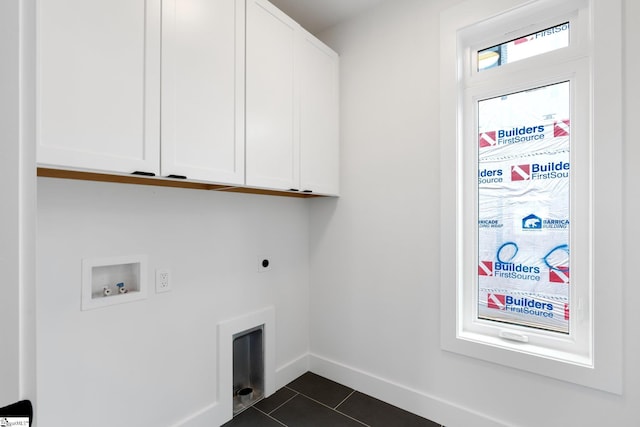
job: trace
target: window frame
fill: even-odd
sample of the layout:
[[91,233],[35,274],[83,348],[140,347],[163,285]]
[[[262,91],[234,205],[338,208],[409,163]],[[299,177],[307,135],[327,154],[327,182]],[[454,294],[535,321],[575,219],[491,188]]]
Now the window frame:
[[[441,19],[441,54],[442,65],[441,106],[443,110],[441,136],[443,162],[442,307],[442,347],[447,350],[615,393],[621,392],[621,371],[605,361],[620,360],[621,336],[616,332],[606,340],[602,331],[620,326],[621,299],[604,297],[603,288],[611,284],[598,280],[602,275],[594,262],[600,259],[621,257],[620,243],[613,247],[613,253],[605,256],[593,244],[602,233],[596,231],[606,224],[607,219],[597,215],[603,210],[600,197],[603,189],[612,185],[619,189],[622,184],[619,172],[595,181],[611,163],[620,161],[615,150],[603,158],[599,156],[606,140],[599,144],[607,120],[596,102],[621,106],[621,90],[608,80],[594,80],[594,72],[610,65],[603,62],[606,34],[594,30],[621,23],[620,2],[615,0],[609,9],[591,0],[548,1],[538,0],[504,11],[483,11],[467,2],[444,13]],[[571,81],[571,226],[570,235],[571,277],[570,302],[572,311],[569,335],[483,320],[477,318],[477,157],[477,104],[479,100],[555,83]],[[571,27],[569,46],[490,69],[477,70],[477,51],[568,21]],[[610,79],[621,74],[620,62],[615,62],[605,74]],[[466,15],[468,23],[454,16],[461,7],[476,11]],[[527,343],[505,338],[504,334],[527,337]],[[447,72],[454,63],[456,68],[454,78]],[[616,314],[603,322],[603,314],[611,312]],[[454,243],[447,241],[455,231]],[[615,343],[613,347],[604,345],[607,341]],[[621,113],[616,120],[621,124]]]
[[[589,168],[583,166],[591,163],[591,140],[589,128],[588,98],[584,95],[588,90],[588,68],[585,57],[554,65],[541,56],[539,63],[547,69],[542,77],[535,71],[512,73],[498,73],[494,82],[487,82],[480,86],[467,87],[464,91],[464,104],[461,121],[465,124],[462,136],[458,141],[459,149],[458,169],[463,171],[457,187],[462,199],[457,211],[459,226],[457,236],[458,244],[462,251],[457,261],[459,276],[457,281],[458,291],[462,298],[458,302],[462,320],[458,334],[461,339],[490,343],[497,346],[589,366],[593,366],[593,354],[591,340],[593,328],[592,297],[592,279],[590,273],[584,274],[588,267],[587,260],[592,259],[589,227],[591,223],[590,211],[576,207],[588,206],[592,186]],[[478,296],[477,270],[478,250],[478,188],[477,184],[478,156],[477,143],[473,144],[474,150],[468,149],[472,141],[476,142],[478,125],[477,105],[480,100],[557,83],[569,80],[571,89],[571,117],[570,244],[570,262],[572,274],[570,289],[570,330],[568,335],[507,324],[501,325],[477,318]],[[527,337],[528,342],[524,343],[500,338],[506,333]],[[509,83],[502,83],[502,79],[508,79]]]

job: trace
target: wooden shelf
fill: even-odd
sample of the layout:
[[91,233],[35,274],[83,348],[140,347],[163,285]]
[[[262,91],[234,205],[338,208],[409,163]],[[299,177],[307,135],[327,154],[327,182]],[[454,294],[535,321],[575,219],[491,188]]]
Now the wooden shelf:
[[247,187],[240,187],[206,183],[196,182],[186,180],[157,177],[150,177],[131,175],[121,175],[90,172],[55,169],[38,167],[36,176],[41,177],[67,179],[118,183],[179,188],[184,188],[201,190],[233,192],[299,198],[306,198],[321,197],[323,196],[313,194],[290,191],[281,191]]

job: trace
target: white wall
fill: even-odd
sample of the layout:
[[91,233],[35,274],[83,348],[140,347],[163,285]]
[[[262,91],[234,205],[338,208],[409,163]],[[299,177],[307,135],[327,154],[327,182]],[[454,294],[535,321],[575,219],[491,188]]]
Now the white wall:
[[[276,318],[276,367],[282,367],[308,352],[308,202],[298,199],[40,178],[38,184],[37,294],[38,398],[37,416],[40,426],[56,426],[65,420],[69,426],[168,426],[179,422],[216,401],[217,365],[216,327],[219,322],[274,305]],[[148,254],[151,281],[156,268],[170,268],[173,291],[156,295],[152,286],[146,300],[87,311],[80,310],[82,258]],[[258,273],[259,256],[269,256],[273,266],[270,272]],[[280,376],[278,386],[292,379]]]
[[19,188],[16,184],[19,174],[19,98],[19,69],[18,64],[19,46],[18,37],[19,9],[17,1],[2,1],[0,5],[0,58],[4,58],[0,63],[0,168],[3,172],[3,178],[0,182],[0,197],[2,201],[0,213],[0,271],[4,272],[0,290],[0,384],[0,407],[17,400],[19,395],[19,234]]
[[439,13],[458,1],[397,0],[385,2],[375,10],[323,33],[320,38],[341,54],[341,198],[337,200],[313,200],[311,211],[311,369],[447,425],[571,426],[637,425],[640,396],[640,369],[634,361],[640,352],[640,338],[634,329],[640,322],[640,314],[633,302],[640,298],[634,267],[639,257],[640,226],[633,219],[640,215],[637,190],[640,174],[634,164],[640,160],[640,150],[635,141],[634,123],[640,115],[640,86],[634,76],[640,75],[640,63],[635,55],[640,37],[640,29],[634,25],[640,16],[640,4],[631,0],[625,0],[626,75],[625,132],[625,207],[619,218],[625,225],[624,294],[624,391],[621,397],[442,351],[440,347],[440,316],[439,297],[439,171],[444,165],[439,164]]
[[21,399],[35,400],[35,189],[35,145],[33,141],[33,110],[32,60],[33,33],[22,26],[32,12],[32,3],[28,1],[7,0],[0,3],[0,97],[0,169],[3,173],[0,185],[0,198],[2,202],[0,210],[0,269],[3,273],[0,292],[0,407]]
[[[172,425],[216,400],[216,322],[268,305],[276,306],[277,345],[276,366],[281,367],[307,352],[307,327],[310,331],[312,362],[315,370],[452,427],[503,424],[514,426],[599,425],[635,425],[639,411],[632,404],[640,400],[640,369],[635,362],[640,351],[640,340],[636,331],[640,316],[632,303],[640,298],[634,265],[639,257],[640,225],[634,220],[640,213],[637,197],[639,151],[633,126],[640,113],[640,61],[631,55],[640,41],[640,30],[631,26],[640,16],[640,3],[625,0],[626,70],[625,130],[626,204],[619,217],[625,226],[625,299],[624,394],[616,396],[444,352],[439,349],[439,174],[438,131],[439,12],[456,1],[393,0],[324,34],[322,38],[342,55],[342,198],[311,200],[311,223],[307,201],[259,196],[39,179],[37,317],[38,417],[41,426],[56,425]],[[128,254],[148,253],[151,269],[168,266],[173,272],[174,292],[158,295],[151,292],[145,301],[87,312],[80,312],[80,262],[82,257]],[[0,292],[3,307],[1,337],[18,342],[17,289],[5,280]],[[2,342],[0,403],[17,397],[19,363]],[[254,274],[254,254],[265,252],[277,262],[270,274]],[[11,228],[15,185],[8,185],[0,195],[13,198],[1,215],[2,232]],[[310,323],[306,322],[309,295],[312,301]],[[2,159],[15,166],[15,153]],[[5,106],[16,102],[1,98],[0,108]],[[313,281],[309,290],[309,267]]]

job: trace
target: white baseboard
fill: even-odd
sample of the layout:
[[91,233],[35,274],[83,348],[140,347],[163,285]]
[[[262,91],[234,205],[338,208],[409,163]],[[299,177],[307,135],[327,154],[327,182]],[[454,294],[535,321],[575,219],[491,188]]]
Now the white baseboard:
[[[171,427],[212,427],[219,426],[229,421],[229,411],[222,407],[219,401],[217,401],[176,423]],[[275,391],[292,381],[309,370],[309,354],[305,353],[297,358],[283,365],[275,370]]]
[[[311,371],[317,374],[408,411],[429,419],[448,427],[508,427],[505,423],[470,409],[374,375],[315,354],[307,353],[277,368],[275,374],[275,386],[276,390],[287,384],[306,372]],[[227,413],[217,401],[184,419],[172,427],[206,427],[219,426],[228,421]]]
[[226,416],[226,411],[221,410],[220,402],[215,402],[189,416],[172,426],[173,427],[206,427],[219,426],[223,424],[227,421]]
[[309,354],[308,361],[310,371],[405,410],[429,419],[447,427],[507,427],[505,423],[472,410],[442,399],[371,374],[315,354]]
[[300,376],[309,370],[309,353],[305,353],[299,357],[278,368],[275,377],[276,389],[279,389]]

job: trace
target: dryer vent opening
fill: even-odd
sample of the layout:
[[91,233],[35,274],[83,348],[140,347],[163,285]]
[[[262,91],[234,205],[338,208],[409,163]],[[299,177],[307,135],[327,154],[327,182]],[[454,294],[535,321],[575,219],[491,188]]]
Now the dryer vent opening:
[[252,405],[264,396],[264,343],[263,336],[264,324],[260,326],[243,331],[233,335],[233,414],[236,415]]

